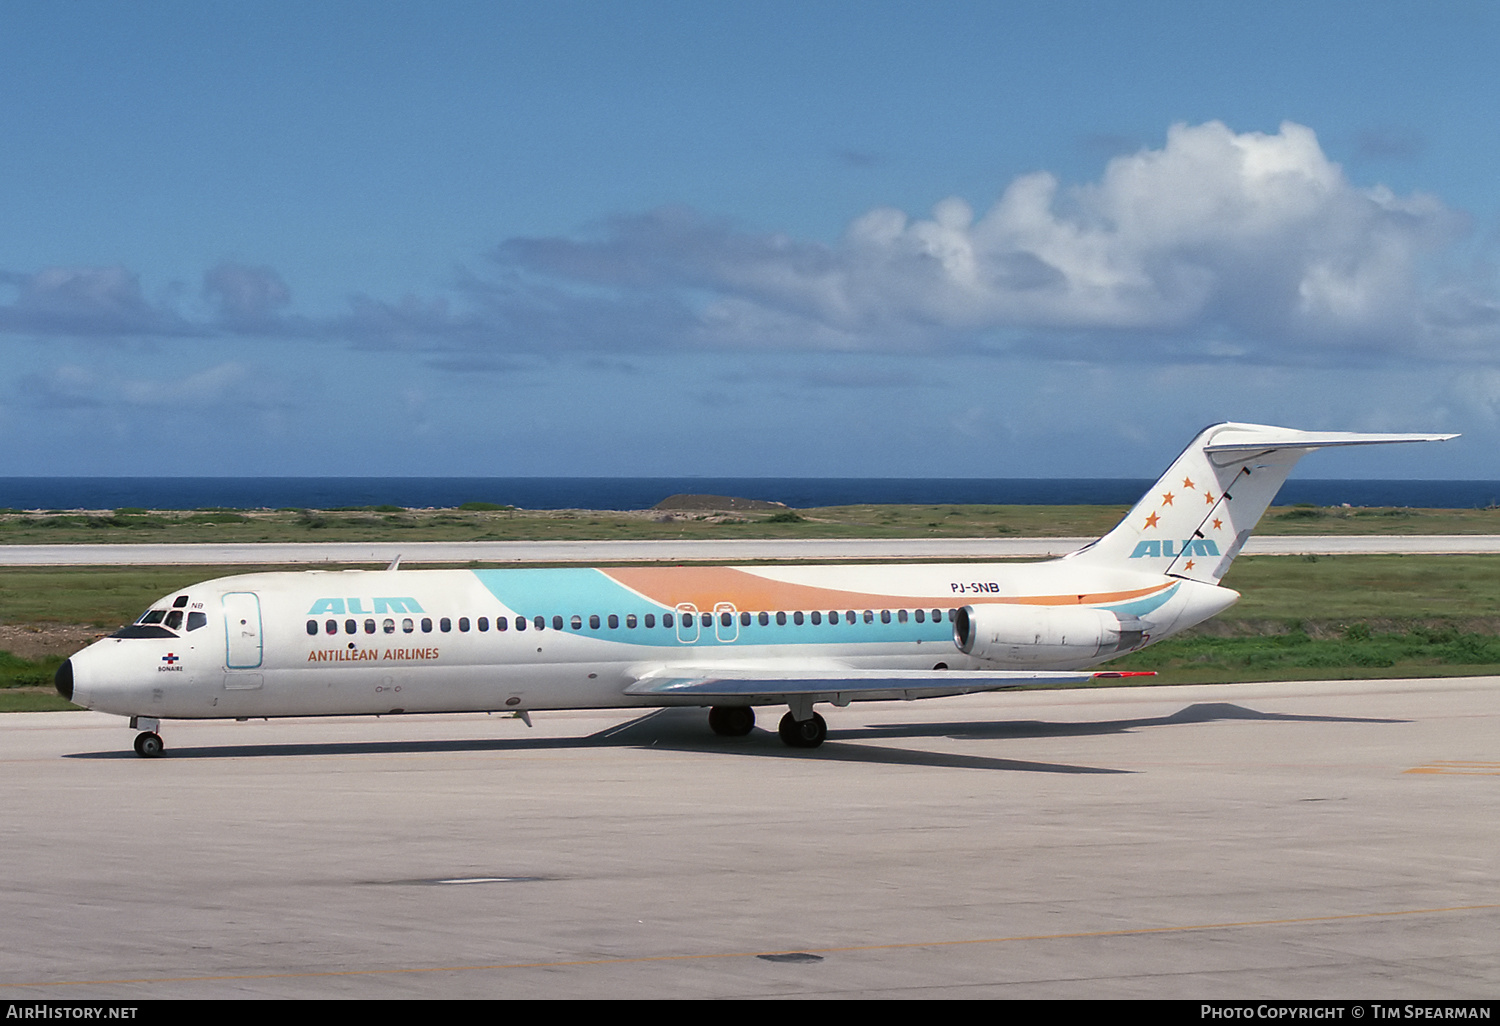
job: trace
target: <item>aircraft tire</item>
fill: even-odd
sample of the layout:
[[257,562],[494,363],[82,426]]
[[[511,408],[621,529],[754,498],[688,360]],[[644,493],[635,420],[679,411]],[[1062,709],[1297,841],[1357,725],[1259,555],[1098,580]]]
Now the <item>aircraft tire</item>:
[[748,735],[755,725],[755,713],[751,706],[716,706],[709,709],[709,724],[714,733],[721,736],[738,737]]
[[160,736],[153,732],[141,732],[135,739],[134,746],[136,753],[143,758],[155,758],[160,756],[165,748]]
[[808,720],[797,721],[789,711],[780,721],[779,734],[784,743],[791,747],[800,748],[815,748],[821,745],[825,739],[827,730],[826,721],[815,711]]

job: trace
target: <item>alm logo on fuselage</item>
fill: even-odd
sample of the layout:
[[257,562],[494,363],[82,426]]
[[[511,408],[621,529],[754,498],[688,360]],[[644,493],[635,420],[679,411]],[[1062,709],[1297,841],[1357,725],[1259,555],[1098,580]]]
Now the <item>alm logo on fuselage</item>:
[[1220,553],[1215,542],[1208,539],[1188,539],[1181,542],[1179,547],[1173,548],[1179,544],[1171,540],[1161,540],[1140,541],[1129,558],[1155,557],[1200,556],[1218,556]]
[[[373,597],[369,599],[358,597],[347,598],[318,598],[313,604],[307,615],[377,614],[386,613],[420,613],[425,612],[417,601],[410,597]],[[367,600],[374,608],[364,608]]]

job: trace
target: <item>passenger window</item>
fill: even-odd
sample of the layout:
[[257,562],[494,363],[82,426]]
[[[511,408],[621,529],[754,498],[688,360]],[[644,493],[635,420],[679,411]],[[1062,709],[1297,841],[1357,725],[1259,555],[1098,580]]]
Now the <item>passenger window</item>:
[[334,620],[330,619],[325,622],[326,633],[330,635],[336,634],[338,630],[338,623]]
[[545,617],[538,615],[533,617],[533,625],[537,631],[544,630],[546,625]]
[[582,629],[582,617],[576,614],[571,617],[570,624],[571,629],[577,631]]
[[431,633],[433,626],[433,621],[429,618],[424,617],[421,621],[421,629],[423,633]]
[[527,627],[527,622],[524,617],[518,616],[515,621],[515,626],[517,631],[524,631]]
[[881,611],[880,617],[882,624],[887,624],[891,623],[892,619],[890,610],[886,609]]
[[596,614],[591,614],[589,618],[589,627],[593,630],[598,630],[600,627],[600,617]]
[[665,613],[662,617],[662,623],[664,628],[672,628],[674,625],[674,616],[670,613]]
[[924,610],[918,608],[915,612],[915,619],[917,623],[921,623],[925,622]]
[[757,619],[760,626],[767,626],[769,622],[769,614],[763,611],[759,613]]
[[732,626],[733,622],[733,618],[731,614],[727,612],[722,612],[720,615],[720,624],[725,627]]
[[344,629],[346,633],[351,635],[357,633],[358,627],[357,622],[351,618],[345,621]]
[[318,623],[314,620],[307,620],[307,634],[311,636],[316,636],[318,632]]
[[793,621],[795,625],[802,625],[804,621],[804,614],[800,611],[793,612]]
[[828,620],[831,625],[836,625],[840,623],[840,615],[838,611],[830,611],[828,615]]
[[402,622],[402,629],[404,633],[413,633],[415,628],[414,621],[410,618],[404,618]]
[[396,627],[394,619],[387,618],[382,623],[382,629],[385,634],[392,634],[396,632]]
[[554,615],[552,618],[552,625],[553,629],[558,630],[564,629],[563,628],[564,621],[562,615]]
[[821,624],[821,611],[812,611],[810,615],[812,624],[817,625]]
[[870,624],[874,622],[874,614],[872,610],[865,610],[863,614],[863,619],[865,623]]
[[617,614],[608,614],[607,622],[609,629],[618,629],[619,625],[619,620]]
[[627,614],[625,622],[627,629],[635,629],[637,626],[637,618],[635,614]]
[[779,625],[785,625],[787,622],[787,614],[783,611],[778,611],[776,614],[776,623]]
[[444,633],[451,632],[452,626],[451,619],[447,617],[439,618],[439,630]]
[[749,626],[752,621],[751,614],[747,612],[742,612],[740,615],[740,626]]
[[489,628],[489,622],[487,617],[479,617],[476,624],[478,632],[488,632]]
[[364,629],[366,634],[374,634],[376,631],[376,623],[374,619],[367,619],[364,623]]
[[899,623],[903,624],[907,623],[909,618],[907,610],[902,609],[897,611],[897,618]]
[[705,612],[701,614],[701,627],[711,627],[713,623],[712,613]]
[[460,632],[468,632],[470,628],[470,620],[466,617],[460,617],[458,621],[458,627]]
[[508,619],[504,617],[497,617],[495,621],[495,626],[497,631],[503,632],[508,629]]

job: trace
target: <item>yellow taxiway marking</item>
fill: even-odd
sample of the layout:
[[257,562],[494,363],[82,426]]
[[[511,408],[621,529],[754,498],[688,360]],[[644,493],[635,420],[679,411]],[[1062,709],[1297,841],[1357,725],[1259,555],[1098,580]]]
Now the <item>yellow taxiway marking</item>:
[[1500,762],[1463,761],[1457,760],[1439,760],[1425,765],[1409,769],[1403,772],[1415,774],[1500,775]]
[[880,944],[756,952],[726,952],[507,963],[481,965],[417,967],[375,969],[177,977],[0,983],[0,988],[181,983],[429,973],[540,969],[758,957],[793,953],[823,955],[841,953],[947,947],[1015,942],[1139,936],[1212,930],[1324,923],[1500,909],[1500,903],[1321,916],[1066,933]]

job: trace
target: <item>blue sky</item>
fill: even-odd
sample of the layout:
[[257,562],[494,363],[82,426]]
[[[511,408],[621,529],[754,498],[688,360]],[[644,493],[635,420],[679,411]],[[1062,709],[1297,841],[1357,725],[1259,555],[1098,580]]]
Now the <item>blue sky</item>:
[[1203,425],[1224,418],[1319,429],[1463,431],[1454,444],[1313,456],[1302,475],[1500,478],[1500,74],[1500,8],[1492,3],[575,3],[114,3],[7,0],[0,12],[0,422],[0,474],[981,476],[1151,476]]

